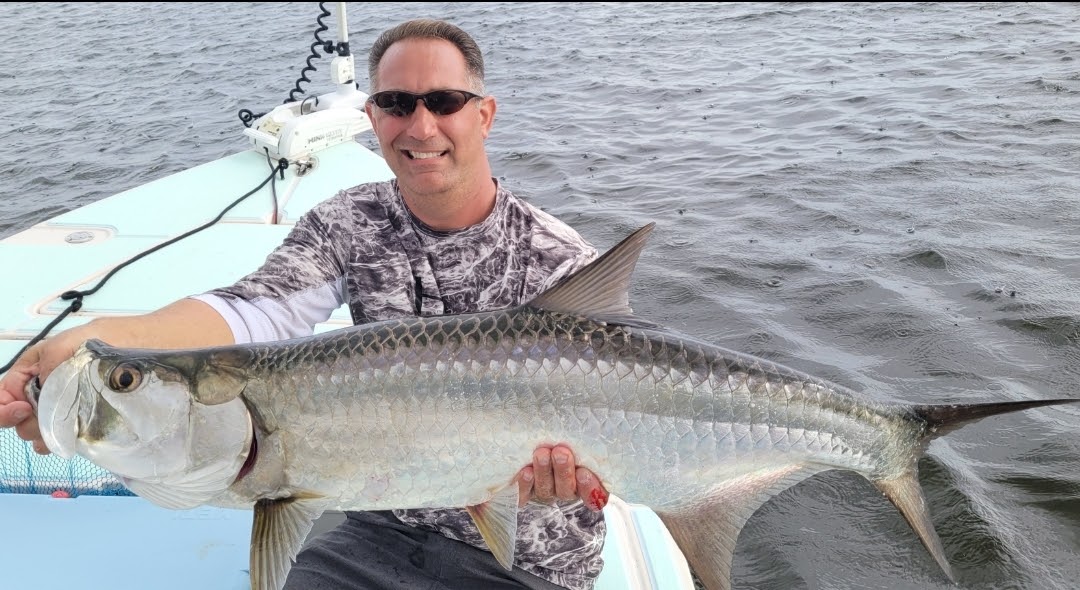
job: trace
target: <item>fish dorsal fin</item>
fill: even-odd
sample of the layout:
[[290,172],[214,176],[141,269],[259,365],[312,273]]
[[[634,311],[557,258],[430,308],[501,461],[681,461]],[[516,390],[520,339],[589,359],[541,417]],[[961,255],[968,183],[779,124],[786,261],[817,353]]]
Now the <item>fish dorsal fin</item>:
[[285,498],[260,500],[255,504],[252,533],[250,560],[251,590],[280,590],[283,586],[296,555],[302,546],[315,521],[323,513],[325,504],[323,498],[313,495],[302,495]]
[[730,590],[733,555],[740,532],[747,521],[765,502],[782,491],[827,468],[812,464],[791,464],[762,469],[727,480],[714,487],[699,503],[676,510],[657,513],[687,560],[694,574],[701,580],[706,590]]
[[916,471],[912,469],[897,478],[872,481],[875,485],[899,510],[932,556],[951,581],[955,584],[955,578],[951,567],[946,557],[939,537],[930,519],[926,501],[917,477]]
[[537,297],[529,303],[529,307],[588,318],[598,321],[644,327],[655,327],[655,325],[634,316],[629,304],[629,291],[630,279],[645,243],[656,223],[649,223],[636,231],[588,265]]
[[501,565],[508,570],[512,569],[516,546],[519,500],[519,486],[514,482],[500,490],[488,501],[481,504],[466,507],[489,549]]

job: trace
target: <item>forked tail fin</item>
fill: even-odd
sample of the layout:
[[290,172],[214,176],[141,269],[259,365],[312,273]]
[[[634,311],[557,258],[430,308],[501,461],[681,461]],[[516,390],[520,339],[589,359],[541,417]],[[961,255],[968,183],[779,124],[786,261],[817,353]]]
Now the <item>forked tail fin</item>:
[[[912,457],[911,463],[901,475],[884,480],[873,480],[874,485],[898,508],[917,535],[950,580],[955,581],[952,569],[946,558],[939,538],[930,519],[924,494],[918,480],[916,464],[918,457]],[[924,423],[923,446],[931,440],[986,417],[1057,404],[1080,402],[1080,399],[1055,399],[974,404],[938,405],[919,405],[911,408],[915,419]]]
[[926,423],[928,428],[927,440],[933,439],[953,431],[966,425],[991,416],[1052,405],[1080,402],[1080,399],[1052,399],[1050,400],[1036,400],[975,404],[937,405],[921,405],[911,408],[915,415]]
[[[657,510],[658,514],[706,590],[730,590],[732,558],[740,531],[753,513],[773,496],[815,474],[835,467],[827,464],[793,462],[785,465],[773,464],[720,482],[694,504],[676,509]],[[899,510],[946,575],[955,581],[951,566],[946,558],[939,538],[930,519],[926,501],[917,474],[917,462],[925,445],[929,440],[985,417],[1051,405],[1076,402],[1080,400],[1046,400],[963,405],[927,405],[907,407],[906,423],[895,425],[908,432],[896,440],[900,445],[891,456],[887,478],[875,478],[870,474],[861,471]]]

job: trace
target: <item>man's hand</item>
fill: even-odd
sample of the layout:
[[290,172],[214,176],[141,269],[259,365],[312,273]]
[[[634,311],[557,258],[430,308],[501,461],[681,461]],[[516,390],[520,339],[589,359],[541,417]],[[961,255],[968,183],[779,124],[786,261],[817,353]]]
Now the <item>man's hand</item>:
[[26,350],[15,363],[11,369],[0,378],[0,428],[14,427],[19,437],[32,443],[35,452],[46,455],[50,452],[42,440],[38,425],[38,421],[25,395],[25,388],[30,379],[37,378],[42,384],[56,367],[73,356],[76,350],[91,334],[88,324],[63,331],[38,343]]
[[25,388],[28,382],[39,374],[42,342],[35,345],[24,352],[11,368],[0,379],[0,427],[15,427],[18,435],[25,440],[33,443],[34,450],[41,455],[50,453],[42,440],[38,427],[38,422],[32,408],[25,395]]
[[542,503],[551,504],[557,501],[571,501],[579,498],[588,506],[594,510],[601,511],[608,502],[608,494],[597,477],[588,469],[576,466],[573,452],[563,444],[552,447],[539,447],[534,451],[532,464],[523,468],[517,476],[521,506],[531,500]]

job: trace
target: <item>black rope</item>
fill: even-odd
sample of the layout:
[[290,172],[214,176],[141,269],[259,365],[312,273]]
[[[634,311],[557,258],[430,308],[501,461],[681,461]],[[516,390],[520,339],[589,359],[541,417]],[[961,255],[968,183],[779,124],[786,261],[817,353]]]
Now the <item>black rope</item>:
[[[121,269],[163,248],[210,227],[219,221],[233,208],[241,202],[274,180],[275,175],[281,172],[282,178],[289,165],[287,160],[281,159],[271,172],[269,176],[256,187],[236,200],[225,208],[212,220],[198,227],[140,253],[115,267],[108,273],[91,289],[82,291],[73,290],[62,293],[59,299],[71,301],[70,305],[65,309],[36,336],[20,349],[12,359],[0,369],[0,374],[8,371],[27,349],[44,339],[47,334],[68,315],[81,309],[84,298],[95,293],[113,276]],[[277,208],[275,195],[275,219]]]
[[[273,210],[270,224],[277,225],[279,221],[278,208],[279,208],[278,197],[276,191],[276,183],[271,183],[270,187],[271,191]],[[278,168],[274,165],[268,148],[263,148],[266,155],[267,162],[271,170],[271,176],[278,171]],[[282,174],[282,180],[284,180],[284,174]]]

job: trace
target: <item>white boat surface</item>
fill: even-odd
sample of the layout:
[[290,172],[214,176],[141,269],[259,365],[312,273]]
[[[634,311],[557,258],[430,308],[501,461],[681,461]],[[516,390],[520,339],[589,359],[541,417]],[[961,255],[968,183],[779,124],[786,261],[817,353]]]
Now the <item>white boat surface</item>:
[[[237,132],[248,136],[253,147],[153,181],[43,221],[0,240],[0,255],[7,277],[18,277],[17,288],[0,292],[0,367],[49,327],[50,334],[100,317],[146,313],[184,296],[231,283],[258,266],[305,212],[340,189],[393,176],[383,159],[355,139],[371,129],[361,107],[366,96],[350,83],[320,97],[318,107],[310,100],[279,106],[277,124],[270,124],[270,115]],[[175,589],[238,590],[249,587],[248,562],[252,512],[208,507],[179,511],[160,508],[124,490],[112,476],[81,458],[40,457],[9,428],[0,430],[0,509],[7,534],[0,552],[0,576],[4,587],[55,590],[108,588],[112,590]],[[656,515],[644,506],[630,505],[614,497],[605,510],[609,533],[604,548],[605,566],[596,590],[685,590],[693,587],[685,560]],[[320,332],[352,325],[345,306],[315,329]],[[267,146],[287,157],[289,168],[271,175],[276,159],[269,157]],[[74,311],[64,293],[88,291]],[[156,247],[162,248],[121,267],[126,262]],[[229,209],[242,195],[255,191]]]

